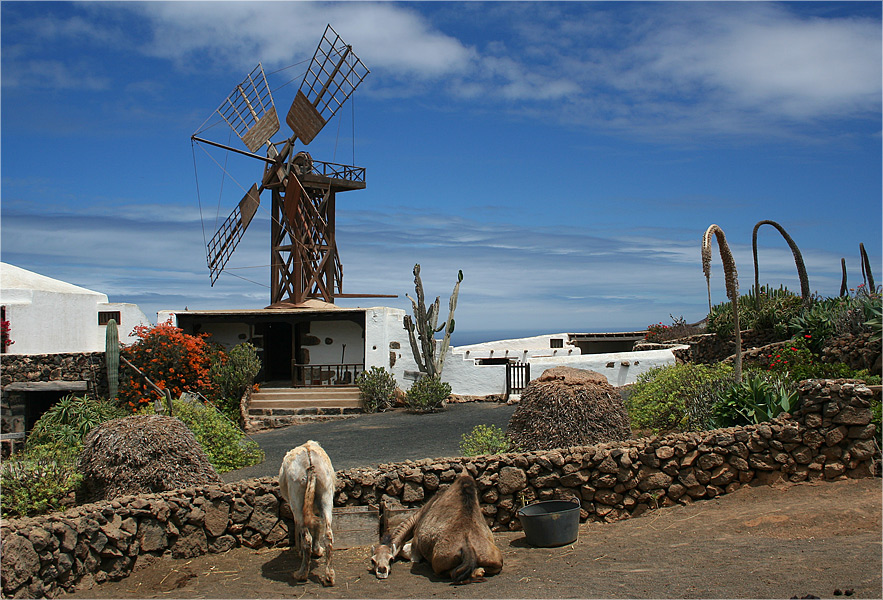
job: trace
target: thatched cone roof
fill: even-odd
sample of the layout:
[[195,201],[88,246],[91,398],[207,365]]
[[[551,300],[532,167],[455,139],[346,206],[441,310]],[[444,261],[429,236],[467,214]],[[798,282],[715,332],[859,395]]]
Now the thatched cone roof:
[[202,448],[190,430],[179,419],[160,415],[135,415],[106,422],[94,428],[85,438],[79,461],[79,470],[84,476],[82,500],[88,502],[128,495],[143,494],[188,487],[223,483],[221,478],[209,462]]
[[610,385],[602,374],[593,371],[564,367],[556,367],[545,371],[540,377],[531,381],[521,395],[521,399],[508,424],[507,437],[520,449],[526,451],[545,450],[629,439],[631,433],[628,416],[619,392]]

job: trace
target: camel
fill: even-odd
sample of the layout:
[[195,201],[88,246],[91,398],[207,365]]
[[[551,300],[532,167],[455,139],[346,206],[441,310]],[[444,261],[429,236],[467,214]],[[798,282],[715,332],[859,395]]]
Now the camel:
[[[374,547],[371,559],[373,572],[381,580],[388,577],[391,562],[400,554],[416,563],[425,558],[438,576],[449,576],[455,584],[469,583],[483,580],[484,575],[494,575],[501,571],[503,562],[502,553],[496,545],[491,531],[481,513],[475,480],[464,470],[448,488],[434,495],[420,510],[398,526],[391,535],[385,535],[380,545]],[[410,544],[402,545],[410,539]]]

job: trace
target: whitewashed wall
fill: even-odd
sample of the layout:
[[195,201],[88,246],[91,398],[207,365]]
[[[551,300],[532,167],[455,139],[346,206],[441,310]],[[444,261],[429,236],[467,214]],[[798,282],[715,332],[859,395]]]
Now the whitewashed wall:
[[310,327],[310,335],[319,338],[319,345],[309,346],[310,358],[310,363],[316,365],[346,363],[344,364],[362,363],[365,355],[365,341],[362,335],[362,328],[357,324],[351,321],[313,321]]
[[[639,375],[655,367],[675,364],[675,357],[671,350],[660,350],[581,355],[580,348],[566,344],[567,334],[551,334],[542,336],[498,341],[481,344],[451,348],[445,362],[442,379],[450,384],[454,394],[481,396],[505,393],[505,365],[477,365],[476,360],[482,358],[516,357],[520,360],[530,362],[532,379],[538,377],[544,370],[558,366],[565,366],[596,371],[606,376],[611,385],[620,386],[636,382]],[[366,370],[375,365],[383,367],[392,372],[403,391],[409,389],[414,380],[413,375],[417,368],[403,323],[404,310],[381,307],[366,310]],[[564,349],[550,349],[550,338],[565,339]],[[390,352],[395,352],[395,365],[390,365]]]
[[44,354],[104,351],[106,327],[98,325],[98,313],[105,311],[121,311],[119,334],[122,341],[128,343],[136,339],[130,335],[135,326],[141,324],[149,325],[150,321],[137,305],[125,303],[109,303],[106,295],[43,276],[11,265],[2,264],[3,276],[0,288],[0,304],[6,307],[6,317],[10,324],[10,338],[15,342],[6,350],[10,354]]

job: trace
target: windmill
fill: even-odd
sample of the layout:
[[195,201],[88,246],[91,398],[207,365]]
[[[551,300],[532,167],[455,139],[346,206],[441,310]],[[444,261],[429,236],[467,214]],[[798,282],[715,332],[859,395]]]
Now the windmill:
[[[207,244],[207,262],[213,287],[259,208],[262,193],[269,190],[272,194],[270,272],[271,306],[298,305],[311,298],[333,303],[336,297],[383,297],[387,296],[342,293],[342,269],[335,238],[335,201],[337,192],[365,188],[365,168],[314,160],[306,151],[295,151],[295,143],[309,144],[350,97],[370,71],[329,24],[319,43],[285,119],[293,134],[276,144],[271,139],[280,131],[280,122],[263,67],[260,63],[231,93],[216,111],[249,150],[241,150],[192,135],[190,139],[254,158],[265,162],[261,182],[253,184]],[[266,156],[256,153],[266,146]]]

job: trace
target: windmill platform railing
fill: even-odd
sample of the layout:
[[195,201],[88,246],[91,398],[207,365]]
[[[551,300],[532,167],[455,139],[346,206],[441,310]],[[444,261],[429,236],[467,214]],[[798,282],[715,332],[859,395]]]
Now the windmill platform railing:
[[365,183],[365,177],[366,169],[363,167],[320,161],[313,159],[311,174],[318,175],[334,179],[339,179],[352,182]]
[[292,387],[327,387],[354,386],[358,375],[366,369],[364,363],[318,364],[300,364],[292,361]]

